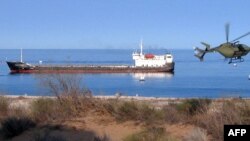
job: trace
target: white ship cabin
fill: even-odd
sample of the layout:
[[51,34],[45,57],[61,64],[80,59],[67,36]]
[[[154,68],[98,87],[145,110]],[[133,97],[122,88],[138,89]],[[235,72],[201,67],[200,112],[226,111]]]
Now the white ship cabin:
[[169,63],[172,63],[173,61],[173,56],[169,53],[167,53],[163,55],[146,54],[143,53],[143,45],[141,41],[140,48],[141,48],[140,52],[134,52],[132,55],[133,59],[135,62],[135,67],[162,67]]

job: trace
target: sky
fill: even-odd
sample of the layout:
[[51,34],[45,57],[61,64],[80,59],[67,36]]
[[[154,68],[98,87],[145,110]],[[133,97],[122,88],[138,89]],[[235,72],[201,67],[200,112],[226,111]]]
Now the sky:
[[[145,48],[151,48],[156,49],[160,48],[173,49],[191,49],[195,46],[200,46],[201,41],[209,43],[213,46],[217,46],[225,41],[225,24],[230,22],[230,34],[229,38],[232,40],[245,33],[250,31],[250,1],[244,0],[0,0],[0,49],[17,49],[21,48],[28,49],[119,49],[136,49],[142,37]],[[250,35],[239,41],[245,44],[250,44]]]

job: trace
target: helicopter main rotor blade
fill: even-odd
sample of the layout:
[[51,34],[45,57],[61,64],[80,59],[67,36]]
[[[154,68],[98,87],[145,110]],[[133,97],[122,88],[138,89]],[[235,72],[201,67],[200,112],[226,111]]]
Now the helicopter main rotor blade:
[[231,41],[232,42],[234,42],[244,37],[249,35],[250,33],[250,32],[248,32],[243,35]]
[[228,23],[225,24],[225,28],[226,40],[228,44],[229,38],[229,29],[230,31],[229,27],[230,29],[230,24]]

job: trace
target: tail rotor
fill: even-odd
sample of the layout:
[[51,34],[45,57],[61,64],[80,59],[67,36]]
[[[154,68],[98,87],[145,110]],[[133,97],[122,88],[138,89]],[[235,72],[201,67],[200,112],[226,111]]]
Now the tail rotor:
[[195,58],[196,57],[201,61],[205,60],[204,59],[205,54],[209,51],[210,47],[210,45],[206,43],[202,42],[200,43],[203,44],[205,46],[205,50],[201,49],[197,47],[194,48],[195,53],[194,54]]

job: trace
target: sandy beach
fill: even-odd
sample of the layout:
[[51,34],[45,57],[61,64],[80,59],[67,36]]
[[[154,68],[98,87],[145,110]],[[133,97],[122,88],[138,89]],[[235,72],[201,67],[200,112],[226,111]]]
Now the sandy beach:
[[[63,126],[59,129],[49,129],[52,135],[57,135],[64,136],[70,140],[73,139],[77,141],[87,140],[91,140],[96,137],[103,137],[108,136],[109,140],[116,141],[125,141],[135,134],[139,134],[153,130],[165,131],[161,136],[165,138],[167,137],[179,141],[190,138],[204,138],[208,141],[216,138],[220,139],[221,135],[215,134],[211,131],[215,130],[213,124],[218,124],[216,120],[221,120],[219,126],[223,127],[223,123],[229,122],[227,119],[227,113],[231,121],[238,119],[239,114],[232,113],[231,110],[244,103],[249,103],[249,99],[229,98],[219,98],[210,100],[179,98],[165,98],[151,97],[129,96],[93,96],[82,99],[83,102],[76,105],[80,109],[76,110],[75,108],[71,109],[74,111],[67,111],[75,116],[65,114],[61,115],[61,113],[64,113],[68,110],[60,108],[68,105],[68,102],[58,107],[60,109],[53,111],[55,107],[55,102],[59,100],[58,97],[52,96],[40,96],[6,95],[2,97],[8,101],[8,109],[7,114],[1,116],[2,120],[9,117],[18,117],[27,116],[34,117],[32,113],[36,113],[42,110],[38,117],[35,116],[35,119],[44,119],[37,122],[37,126],[34,130],[30,130],[12,139],[14,141],[21,141],[34,136],[34,131],[44,134],[44,130],[48,130],[46,126]],[[185,108],[190,108],[191,105],[184,105],[187,101],[194,102],[198,109],[204,106],[203,111],[195,109],[199,113],[189,113],[193,111],[181,110],[181,106]],[[219,127],[216,132],[223,133]],[[226,103],[230,103],[229,108],[228,106],[224,107]],[[204,102],[209,101],[207,107]],[[204,129],[203,124],[209,127]],[[203,102],[203,105],[195,102]],[[219,119],[216,117],[221,115]],[[45,120],[43,116],[47,117]],[[72,106],[73,102],[69,105]],[[238,110],[243,108],[239,107]]]

